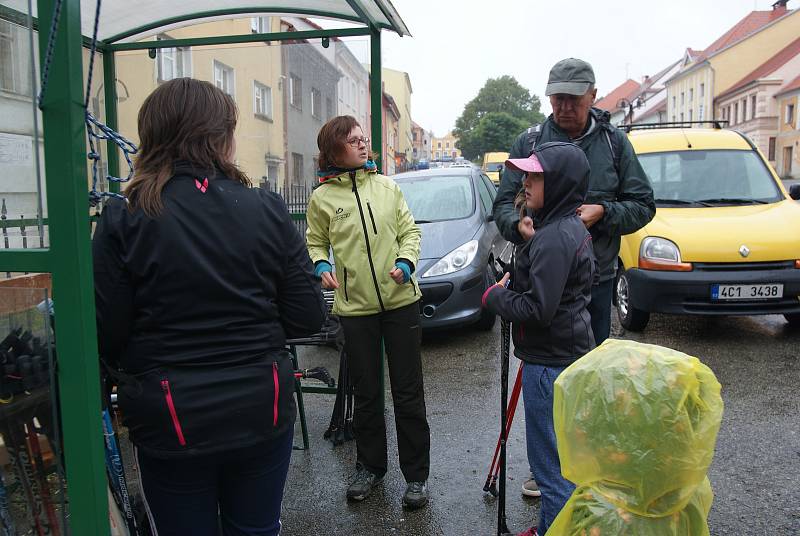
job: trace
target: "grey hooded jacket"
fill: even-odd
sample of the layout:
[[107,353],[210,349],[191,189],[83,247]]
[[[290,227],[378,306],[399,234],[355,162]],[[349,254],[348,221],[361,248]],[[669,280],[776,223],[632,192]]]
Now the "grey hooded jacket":
[[591,296],[591,288],[597,273],[597,264],[592,245],[592,237],[576,213],[576,209],[584,202],[589,182],[589,163],[583,151],[573,143],[553,142],[538,145],[535,151],[544,171],[544,207],[535,212],[536,230],[533,238],[517,249],[511,290],[493,285],[484,296],[485,306],[505,319],[513,321],[513,338],[516,356],[526,362],[551,366],[567,366],[595,347],[590,315],[587,309]]

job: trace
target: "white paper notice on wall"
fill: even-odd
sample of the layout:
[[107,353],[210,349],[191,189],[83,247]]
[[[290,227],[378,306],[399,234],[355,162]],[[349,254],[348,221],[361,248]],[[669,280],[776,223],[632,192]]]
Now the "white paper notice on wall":
[[4,133],[0,133],[0,165],[25,166],[30,166],[33,160],[32,137],[30,136]]

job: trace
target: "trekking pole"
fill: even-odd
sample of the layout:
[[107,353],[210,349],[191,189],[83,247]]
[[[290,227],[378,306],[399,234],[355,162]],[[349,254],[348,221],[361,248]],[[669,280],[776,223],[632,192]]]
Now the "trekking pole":
[[[522,371],[522,363],[520,363],[517,373],[510,401],[508,406],[507,413],[506,433],[505,434],[506,438],[509,437],[521,389]],[[500,447],[501,438],[499,434],[497,443],[489,470],[483,489],[484,492],[488,492],[495,497],[498,495],[496,484],[497,483],[499,466],[497,463]]]
[[139,530],[130,500],[129,491],[119,448],[117,443],[109,408],[105,408],[102,413],[102,418],[107,476],[111,487],[113,497],[123,515],[126,526],[130,535],[135,536],[139,535]]
[[502,536],[508,534],[509,530],[507,525],[505,508],[506,490],[506,469],[507,411],[508,389],[509,356],[510,350],[510,322],[504,319],[501,322],[501,399],[500,454],[499,462],[500,468],[499,493],[497,520],[497,535]]

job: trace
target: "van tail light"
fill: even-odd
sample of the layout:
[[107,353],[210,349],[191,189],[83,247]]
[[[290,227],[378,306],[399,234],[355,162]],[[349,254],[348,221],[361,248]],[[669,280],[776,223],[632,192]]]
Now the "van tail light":
[[795,261],[795,268],[800,269],[800,259],[796,260]]

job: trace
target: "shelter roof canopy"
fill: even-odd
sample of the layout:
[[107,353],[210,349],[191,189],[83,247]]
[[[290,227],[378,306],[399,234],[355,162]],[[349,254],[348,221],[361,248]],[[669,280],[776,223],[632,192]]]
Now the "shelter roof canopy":
[[[109,43],[124,40],[135,40],[156,33],[157,29],[168,25],[174,27],[184,22],[188,25],[213,19],[274,14],[291,14],[336,19],[391,30],[402,36],[409,35],[408,29],[390,0],[186,0],[103,0],[98,36],[99,40]],[[92,36],[97,0],[81,0],[81,16],[82,34]],[[3,0],[3,4],[23,13],[27,12],[27,0]],[[33,2],[33,16],[37,18],[37,2]]]

